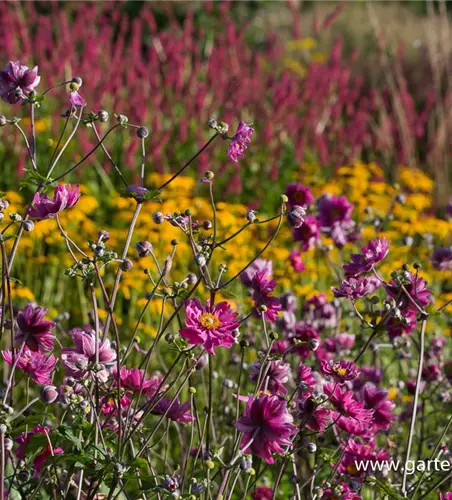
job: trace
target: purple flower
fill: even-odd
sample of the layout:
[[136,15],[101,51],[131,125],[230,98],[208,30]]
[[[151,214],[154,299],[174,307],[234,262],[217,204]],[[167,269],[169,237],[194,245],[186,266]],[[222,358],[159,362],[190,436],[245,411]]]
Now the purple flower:
[[[55,368],[57,360],[53,355],[47,357],[45,354],[38,352],[34,352],[25,347],[17,363],[17,368],[28,374],[35,383],[42,385],[51,383],[51,375]],[[13,357],[11,351],[2,351],[2,355],[5,362],[12,366],[13,364]],[[15,357],[19,356],[19,350],[15,349]]]
[[353,206],[346,198],[328,194],[322,196],[317,200],[318,212],[318,218],[320,226],[323,232],[330,234],[335,244],[340,247],[344,246],[347,241],[348,235],[352,233],[355,229],[355,224],[351,217]]
[[251,140],[251,136],[254,132],[254,129],[249,126],[252,124],[247,124],[241,120],[236,132],[232,139],[227,150],[227,155],[233,162],[238,162],[238,158],[244,158],[244,152],[247,148]]
[[411,299],[403,292],[401,292],[401,287],[392,279],[385,288],[389,295],[397,300],[398,300],[397,306],[404,314],[410,311],[416,314],[418,310],[413,301],[421,307],[423,307],[431,303],[432,297],[431,291],[428,288],[428,284],[424,279],[417,275],[409,272],[405,275],[408,283],[403,286]]
[[[281,359],[277,359],[267,362],[262,373],[261,384],[260,389],[264,387],[274,394],[282,393],[285,394],[289,391],[283,386],[289,381],[290,365],[286,363]],[[251,373],[249,378],[253,381],[258,381],[261,370],[261,363],[256,360],[251,367]]]
[[10,61],[6,66],[4,70],[0,71],[0,97],[6,102],[13,104],[17,103],[23,100],[28,94],[32,90],[40,83],[40,76],[38,76],[38,68],[36,65],[31,71],[26,65],[21,65],[19,61]]
[[[121,388],[127,389],[135,393],[140,393],[150,396],[154,396],[158,390],[164,390],[164,386],[161,386],[162,378],[156,375],[152,376],[148,379],[144,378],[146,377],[145,371],[141,369],[137,369],[133,368],[129,369],[124,366],[122,366],[119,373],[119,377]],[[118,379],[116,366],[116,364],[113,370],[114,379]]]
[[[390,462],[390,457],[387,451],[382,449],[377,449],[375,442],[371,441],[364,443],[362,443],[349,439],[345,446],[344,455],[340,463],[339,470],[340,474],[347,474],[353,476],[361,477],[367,474],[371,474],[373,470],[379,470],[372,466],[372,464],[386,462]],[[369,464],[366,472],[362,467],[359,471],[355,465],[360,462]]]
[[235,339],[232,333],[240,325],[237,321],[237,313],[232,312],[228,302],[220,302],[211,309],[209,300],[205,308],[198,299],[185,300],[186,328],[180,330],[181,336],[186,339],[190,345],[194,345],[201,344],[210,354],[214,354],[214,349],[218,347],[230,347],[235,343]]
[[71,91],[69,95],[69,100],[71,105],[77,107],[85,107],[87,104],[86,100],[77,92],[79,91]]
[[381,430],[388,430],[392,422],[397,417],[392,413],[396,405],[394,403],[387,399],[388,393],[384,390],[380,389],[369,383],[364,386],[362,393],[362,398],[365,408],[373,411],[374,425]]
[[305,207],[309,206],[312,202],[314,198],[310,188],[302,184],[296,183],[289,183],[286,188],[286,193],[285,193],[288,198],[288,205],[291,206],[299,205],[300,206]]
[[31,351],[48,352],[52,350],[55,336],[51,331],[55,326],[55,323],[51,321],[42,319],[48,311],[40,306],[35,306],[29,302],[23,310],[19,312],[16,319],[19,330],[14,340],[18,344],[26,343],[26,345]]
[[336,362],[330,361],[321,361],[321,370],[325,376],[332,377],[335,382],[339,384],[343,384],[347,381],[354,380],[359,374],[359,370],[356,366],[354,362],[342,360]]
[[340,415],[363,422],[372,423],[373,410],[365,409],[363,403],[356,401],[352,392],[346,389],[342,389],[340,385],[331,383],[324,386],[324,393],[329,397],[329,401]]
[[301,394],[300,398],[305,399],[311,395],[314,389],[316,382],[312,374],[312,370],[309,366],[308,368],[304,363],[300,363],[298,371],[298,376],[300,392]]
[[306,266],[305,265],[302,259],[301,254],[300,252],[295,249],[293,249],[290,254],[289,259],[292,267],[295,272],[299,272],[300,273],[304,271]]
[[325,328],[334,328],[337,323],[337,316],[336,309],[333,304],[329,303],[325,294],[320,293],[313,296],[304,304],[302,312],[304,321],[310,323],[316,328],[320,329]]
[[341,333],[338,336],[326,338],[323,344],[326,350],[331,353],[341,353],[349,351],[352,349],[355,343],[355,335],[346,333]]
[[[96,333],[93,331],[89,332],[76,328],[70,332],[75,348],[68,348],[62,349],[62,363],[65,368],[67,374],[77,379],[85,378],[89,365],[96,363]],[[109,339],[106,338],[102,341],[98,338],[99,350],[99,362],[101,365],[112,363],[116,360],[116,352],[111,348]],[[106,372],[104,375],[108,375]]]
[[271,276],[273,271],[272,261],[268,261],[264,259],[257,259],[240,274],[240,279],[242,283],[246,286],[251,287],[253,279],[256,273],[260,273],[265,271],[268,276]]
[[28,212],[29,216],[40,220],[45,219],[54,218],[55,216],[66,208],[71,208],[77,203],[80,197],[79,188],[77,184],[73,189],[72,185],[59,185],[55,188],[53,199],[44,194],[35,193],[32,205]]
[[320,233],[317,221],[312,215],[307,215],[304,219],[304,223],[300,227],[293,230],[292,234],[294,242],[299,242],[301,247],[302,251],[307,251],[314,247],[320,237]]
[[293,418],[287,411],[287,401],[277,396],[264,394],[258,397],[251,397],[248,399],[244,415],[235,422],[235,426],[244,436],[241,443],[241,449],[245,448],[253,454],[263,458],[268,464],[274,464],[274,459],[272,453],[282,454],[285,450],[281,446],[289,446],[291,443],[290,437],[297,432],[297,428],[293,424]]
[[[254,302],[254,314],[259,317],[262,313],[267,321],[271,323],[275,322],[278,316],[279,311],[282,309],[279,298],[272,296],[271,293],[274,289],[276,285],[276,281],[269,277],[266,271],[256,273],[252,281],[252,287],[253,289],[252,298]],[[261,307],[265,308],[264,312],[261,312]]]
[[371,293],[374,288],[366,277],[362,280],[354,278],[350,278],[347,280],[343,280],[339,288],[331,287],[335,297],[345,297],[351,300],[355,300],[363,297]]
[[309,357],[311,350],[309,343],[314,340],[318,340],[320,336],[319,332],[311,325],[303,322],[300,322],[295,325],[295,331],[288,338],[293,342],[294,346],[293,350],[298,353],[301,357],[305,358]]
[[452,270],[452,247],[448,247],[444,248],[439,248],[435,249],[432,258],[432,264],[435,269],[443,271],[448,270]]
[[191,415],[190,408],[190,402],[188,401],[182,404],[176,398],[175,400],[166,398],[161,398],[151,411],[152,414],[157,415],[164,415],[171,420],[180,423],[188,423],[192,422],[195,418]]
[[351,254],[351,262],[344,265],[343,268],[347,277],[355,277],[363,273],[371,271],[374,268],[375,264],[383,260],[388,253],[390,244],[384,236],[380,239],[373,240],[368,243],[368,246],[363,248],[360,254]]
[[297,401],[297,414],[303,425],[306,425],[311,431],[323,433],[328,425],[330,417],[331,411],[326,408],[318,406],[314,398],[309,397],[305,400],[301,400]]
[[294,229],[298,229],[299,228],[303,225],[306,212],[304,208],[300,206],[296,205],[291,208],[287,215],[288,222],[290,227]]

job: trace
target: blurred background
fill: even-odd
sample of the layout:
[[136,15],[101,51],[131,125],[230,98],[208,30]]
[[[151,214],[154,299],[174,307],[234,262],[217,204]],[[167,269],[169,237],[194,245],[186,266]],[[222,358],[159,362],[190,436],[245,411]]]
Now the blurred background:
[[[147,187],[158,186],[206,142],[213,132],[206,127],[209,118],[223,119],[234,133],[240,119],[254,124],[255,132],[245,157],[236,164],[226,157],[227,142],[216,141],[165,194],[165,207],[148,203],[138,225],[136,237],[162,245],[160,227],[152,224],[153,210],[174,212],[191,208],[200,221],[211,216],[203,185],[197,182],[207,169],[215,171],[220,228],[226,235],[241,227],[248,207],[272,215],[288,182],[305,182],[317,196],[324,192],[345,195],[354,203],[358,219],[369,206],[382,217],[400,188],[408,197],[390,238],[410,236],[414,242],[426,232],[444,242],[452,232],[446,216],[451,183],[452,71],[451,5],[445,1],[365,2],[241,2],[180,2],[0,2],[0,22],[4,29],[0,42],[3,67],[11,59],[31,67],[37,63],[42,79],[38,91],[78,75],[84,80],[80,92],[88,103],[87,112],[104,110],[127,115],[131,123],[148,127],[151,134],[146,141]],[[120,251],[133,211],[133,201],[119,197],[122,186],[104,153],[100,151],[65,181],[82,184],[83,198],[77,207],[62,216],[64,226],[81,246],[101,228],[111,231],[110,247]],[[17,260],[17,275],[27,276],[26,285],[15,284],[15,294],[24,300],[40,300],[53,311],[81,310],[86,321],[88,308],[83,287],[68,289],[68,277],[57,278],[61,262],[71,265],[54,221],[41,221],[24,242],[24,256]],[[16,191],[28,161],[21,135],[11,127],[0,128],[1,190],[7,191],[12,210],[22,213],[33,192],[27,185]],[[62,86],[51,93],[37,112],[38,164],[48,165],[66,119],[62,117],[69,107],[68,89]],[[130,184],[138,181],[141,164],[141,144],[132,128],[110,135],[105,144]],[[124,322],[143,299],[143,269],[147,263],[141,261],[124,279]],[[81,128],[65,152],[55,177],[93,148],[97,141],[91,128]],[[239,253],[222,257],[232,271],[257,252],[254,246],[268,239],[268,233],[257,231],[239,242]],[[319,260],[313,254],[311,266],[300,276],[297,294],[310,295],[313,284],[320,290]],[[289,232],[268,256],[279,263],[281,279],[288,272],[291,237]],[[0,103],[0,112],[8,118],[19,116],[24,129],[29,130],[28,108]],[[399,243],[400,256],[414,252],[412,246]],[[162,259],[172,249],[162,247]],[[180,264],[185,273],[191,263]],[[171,239],[165,224],[165,241]],[[112,125],[100,124],[104,132]]]

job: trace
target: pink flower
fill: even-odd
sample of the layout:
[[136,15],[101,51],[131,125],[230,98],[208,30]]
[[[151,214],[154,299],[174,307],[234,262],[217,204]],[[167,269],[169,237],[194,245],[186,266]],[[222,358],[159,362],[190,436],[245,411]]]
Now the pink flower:
[[300,242],[300,246],[303,252],[309,250],[315,246],[320,237],[320,233],[318,224],[316,219],[311,215],[307,215],[304,219],[304,223],[300,227],[295,229],[292,232],[294,242]]
[[300,322],[296,324],[294,333],[290,334],[290,339],[295,346],[293,349],[296,352],[303,358],[308,358],[311,352],[310,341],[319,340],[320,336],[319,332],[311,325]]
[[73,207],[78,201],[80,197],[79,186],[77,185],[73,188],[70,184],[63,185],[59,184],[55,189],[53,199],[48,197],[46,194],[42,194],[36,193],[34,197],[32,205],[28,212],[29,216],[40,220],[45,219],[53,218],[64,209]]
[[328,396],[330,402],[340,415],[363,422],[372,423],[373,410],[369,410],[365,409],[363,403],[355,400],[352,392],[346,389],[342,389],[338,384],[334,384],[326,384],[323,389],[325,394]]
[[411,297],[411,301],[404,292],[400,293],[401,287],[392,279],[386,287],[385,287],[390,296],[398,300],[397,307],[404,313],[410,311],[417,314],[418,308],[412,303],[414,302],[421,307],[423,307],[431,303],[432,297],[431,291],[428,288],[428,283],[422,278],[408,271],[407,276],[408,283],[403,286]]
[[439,499],[442,500],[452,500],[452,492],[447,492],[444,494],[443,495],[440,491],[439,495]]
[[171,420],[180,423],[188,423],[193,422],[194,418],[191,414],[190,408],[191,406],[189,400],[181,405],[178,399],[174,399],[176,400],[165,398],[161,398],[151,411],[152,414],[157,415],[164,415]]
[[[372,474],[374,468],[370,466],[373,463],[390,462],[390,456],[386,450],[376,448],[376,444],[372,441],[363,444],[349,438],[345,447],[345,452],[338,469],[340,473],[349,475],[355,477],[362,477],[368,474]],[[362,466],[360,471],[355,464],[360,463],[368,463],[367,473]]]
[[38,74],[38,68],[36,65],[31,71],[26,65],[21,65],[19,61],[10,61],[6,66],[4,70],[0,71],[0,97],[6,102],[13,104],[17,103],[23,100],[28,94],[32,90],[39,84],[41,78]]
[[254,129],[250,127],[250,124],[240,121],[236,132],[231,141],[227,150],[227,155],[233,162],[238,162],[238,158],[244,158],[244,152],[247,148],[251,140],[251,136],[254,132]]
[[302,424],[312,431],[323,433],[327,428],[330,417],[331,411],[324,407],[318,406],[314,398],[310,397],[304,401],[300,399],[297,403],[297,412]]
[[[40,425],[36,425],[33,430],[27,433],[23,433],[15,440],[19,445],[16,452],[17,459],[25,459],[27,455],[27,447],[32,437],[36,434],[41,434],[48,435],[49,429]],[[40,452],[36,456],[33,463],[34,467],[34,477],[38,478],[47,458],[56,454],[63,454],[64,450],[60,448],[55,448],[52,450],[50,443],[46,443]]]
[[[269,487],[263,486],[261,486],[256,488],[253,498],[253,500],[271,500],[272,498],[273,493],[273,489]],[[450,499],[446,499],[444,500],[448,500]]]
[[32,351],[48,352],[52,350],[55,336],[51,331],[55,326],[54,322],[42,319],[48,311],[41,307],[32,305],[30,302],[23,310],[18,313],[16,319],[19,331],[16,335],[15,341],[18,345],[25,341],[27,347]]
[[298,205],[304,207],[309,206],[312,202],[314,198],[310,188],[302,184],[296,183],[289,183],[286,188],[286,193],[285,193],[288,198],[288,202],[289,206],[293,206]]
[[[266,363],[265,367],[262,371],[260,384],[260,389],[268,389],[271,393],[276,394],[280,393],[285,394],[289,391],[283,386],[289,381],[290,368],[290,364],[284,363],[282,359],[275,359],[277,360],[272,360]],[[257,382],[261,371],[261,363],[258,360],[251,365],[251,370],[250,379]]]
[[347,277],[355,277],[363,273],[371,271],[374,268],[375,264],[383,260],[388,253],[390,244],[384,237],[369,242],[367,247],[363,248],[360,254],[351,254],[351,262],[344,265],[343,268]]
[[303,272],[305,269],[305,265],[301,257],[301,253],[295,249],[293,249],[290,254],[289,259],[293,269],[297,272]]
[[264,259],[256,259],[253,263],[244,270],[240,275],[240,279],[243,284],[251,288],[254,276],[258,273],[266,272],[267,276],[271,276],[273,271],[272,261],[268,261]]
[[249,450],[253,454],[263,458],[267,463],[271,464],[275,463],[271,453],[283,454],[285,450],[281,446],[289,446],[291,443],[290,437],[297,432],[297,428],[292,424],[293,418],[287,411],[287,401],[277,396],[264,394],[258,397],[250,397],[247,402],[244,415],[235,422],[235,426],[244,436],[241,443],[241,448]]
[[351,214],[353,210],[353,206],[344,196],[324,195],[317,200],[318,212],[318,219],[322,231],[330,235],[337,246],[341,247],[345,245],[355,229],[355,223],[351,218]]
[[[267,271],[256,273],[252,281],[252,287],[253,289],[252,298],[254,302],[254,314],[258,317],[262,314],[267,321],[271,323],[275,322],[278,316],[278,312],[282,310],[279,298],[272,296],[271,293],[274,289],[276,285],[276,282],[268,276]],[[266,307],[265,311],[262,313],[260,309],[262,305]]]
[[71,91],[69,95],[69,100],[72,106],[79,107],[85,107],[87,104],[86,100],[76,91]]
[[392,413],[396,405],[387,399],[388,394],[385,390],[379,389],[371,384],[367,383],[364,387],[362,393],[362,398],[365,408],[368,409],[373,410],[374,425],[382,430],[388,430],[392,422],[397,417]]
[[[155,375],[148,379],[145,378],[145,371],[140,369],[133,368],[129,369],[122,365],[119,375],[119,377],[121,388],[127,389],[135,393],[141,393],[150,396],[154,396],[158,390],[162,390],[165,388],[160,386],[162,381],[161,377]],[[113,370],[114,379],[118,380],[116,365]]]
[[298,371],[298,377],[299,383],[298,383],[300,390],[300,398],[305,399],[311,395],[314,389],[316,382],[313,376],[311,368],[302,363],[300,363]]
[[190,345],[195,345],[199,344],[203,345],[210,354],[214,354],[214,349],[218,347],[230,347],[235,343],[235,339],[232,333],[240,325],[237,321],[237,313],[232,312],[228,302],[220,302],[211,309],[209,300],[205,308],[198,299],[185,300],[186,327],[180,331],[181,336],[186,339]]
[[[86,378],[89,367],[96,362],[96,333],[93,331],[87,332],[77,327],[70,332],[75,348],[68,348],[62,349],[62,363],[65,368],[67,374],[77,379]],[[102,342],[99,338],[97,341],[99,346],[99,363],[103,365],[113,363],[116,359],[116,352],[110,347],[110,340],[106,338]],[[104,374],[108,377],[108,372]]]
[[359,370],[356,366],[354,362],[342,360],[337,362],[329,361],[321,361],[321,370],[325,376],[332,377],[335,382],[339,384],[343,384],[347,381],[350,381],[356,378],[359,374]]
[[351,300],[355,300],[363,297],[367,295],[373,291],[374,287],[367,278],[361,279],[350,278],[347,280],[343,280],[339,288],[331,287],[335,297],[345,297]]
[[[57,360],[53,355],[47,356],[39,352],[34,352],[25,347],[17,363],[17,368],[28,374],[35,383],[42,385],[51,383],[51,374],[54,370],[57,362]],[[5,362],[12,366],[13,364],[13,357],[11,351],[2,351],[2,355]],[[19,349],[15,349],[15,356],[17,357],[19,353]]]
[[352,349],[355,343],[355,335],[346,333],[341,333],[339,335],[325,339],[323,345],[328,352],[333,353],[341,353],[349,351]]

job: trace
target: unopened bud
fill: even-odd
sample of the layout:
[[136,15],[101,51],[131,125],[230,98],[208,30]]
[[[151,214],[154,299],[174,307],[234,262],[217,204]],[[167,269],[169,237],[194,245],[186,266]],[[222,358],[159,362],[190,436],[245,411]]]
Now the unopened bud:
[[162,213],[160,212],[155,212],[152,216],[153,222],[156,224],[160,224],[164,221],[164,217]]
[[139,127],[136,132],[138,137],[142,139],[144,139],[148,137],[149,135],[149,130],[145,127]]
[[104,123],[108,121],[109,117],[109,113],[105,110],[99,110],[97,114],[97,117],[100,122]]
[[55,402],[58,397],[58,392],[56,387],[54,386],[47,385],[43,387],[42,388],[40,392],[40,397],[41,401],[47,404],[51,404],[51,403]]
[[122,271],[126,272],[131,270],[133,266],[133,262],[129,259],[125,259],[120,262],[119,266]]
[[0,127],[4,127],[7,123],[7,120],[5,116],[4,115],[0,115]]
[[153,247],[151,243],[147,241],[140,241],[136,243],[135,247],[137,251],[140,258],[145,257],[151,254]]
[[28,220],[24,222],[23,227],[26,232],[31,232],[34,228],[34,222],[30,220]]

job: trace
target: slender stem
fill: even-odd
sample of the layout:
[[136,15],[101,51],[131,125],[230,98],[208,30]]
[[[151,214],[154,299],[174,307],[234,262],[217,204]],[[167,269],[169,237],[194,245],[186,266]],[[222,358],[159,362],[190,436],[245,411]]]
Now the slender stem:
[[[406,448],[405,461],[405,465],[409,461],[411,452],[412,442],[414,434],[416,421],[417,408],[419,396],[421,381],[424,357],[425,341],[425,335],[427,319],[425,317],[422,321],[420,337],[420,341],[419,358],[416,382],[415,394],[414,394],[412,414],[411,416],[410,429]],[[408,469],[406,466],[404,469],[402,483],[402,493],[406,496],[406,489]]]
[[14,125],[20,132],[24,139],[33,167],[36,172],[37,170],[37,166],[34,157],[33,153],[26,135],[22,128],[20,127],[18,123],[14,123]]
[[35,120],[35,105],[32,103],[30,103],[30,111],[31,133],[31,151],[34,165],[37,171],[36,162],[36,141]]

